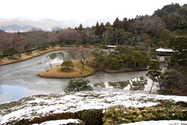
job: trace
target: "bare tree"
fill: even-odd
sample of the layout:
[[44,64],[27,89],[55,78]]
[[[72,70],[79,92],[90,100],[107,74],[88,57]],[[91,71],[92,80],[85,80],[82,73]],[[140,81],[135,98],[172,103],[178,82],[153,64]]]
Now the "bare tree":
[[110,32],[106,30],[102,35],[102,39],[104,40],[105,44],[107,44],[107,42],[110,36]]
[[150,34],[148,35],[155,36],[160,36],[161,31],[164,29],[165,29],[165,24],[160,17],[143,16],[142,16],[138,17],[137,17],[135,21],[131,24],[129,28],[131,32],[135,32],[133,31],[137,30],[139,34],[148,33]]
[[74,49],[69,49],[68,52],[70,56],[74,59],[79,60],[79,61],[82,65],[82,68],[84,68],[84,67],[88,62],[88,57],[92,56],[91,55],[91,50],[90,49],[82,48],[72,48]]
[[26,42],[22,34],[18,33],[14,33],[14,35],[12,39],[12,43],[13,47],[15,47],[18,51],[22,52],[20,51],[24,51],[24,48],[26,44]]
[[9,33],[1,33],[0,36],[0,51],[5,52],[11,45],[12,47],[12,42],[13,34]]
[[36,30],[35,29],[31,30],[32,31],[26,33],[25,38],[25,40],[27,44],[25,45],[25,49],[27,49],[29,47],[37,47],[43,44],[51,42],[51,37],[49,33],[50,32],[45,32],[41,30]]
[[58,35],[58,38],[62,41],[64,41],[70,44],[72,42],[76,41],[77,39],[81,39],[81,37],[80,33],[76,30],[70,29],[66,29],[68,30],[65,30]]
[[88,57],[92,56],[91,55],[91,53],[90,49],[82,48],[80,49],[79,50],[78,57],[81,64],[82,64],[82,68],[84,68],[84,67],[88,62]]

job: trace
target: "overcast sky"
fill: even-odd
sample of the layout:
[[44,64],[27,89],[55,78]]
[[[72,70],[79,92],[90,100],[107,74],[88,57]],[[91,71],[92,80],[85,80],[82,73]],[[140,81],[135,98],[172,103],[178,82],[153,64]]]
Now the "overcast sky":
[[145,14],[152,15],[155,10],[160,9],[165,5],[167,5],[173,3],[179,3],[180,5],[184,5],[187,1],[185,0],[0,0],[0,18],[26,17],[38,19],[39,18],[50,18],[56,20],[68,19],[83,20],[87,20],[100,18],[104,18],[114,20],[115,20],[117,16],[121,21],[124,17],[131,18],[135,18],[136,15],[147,15]]

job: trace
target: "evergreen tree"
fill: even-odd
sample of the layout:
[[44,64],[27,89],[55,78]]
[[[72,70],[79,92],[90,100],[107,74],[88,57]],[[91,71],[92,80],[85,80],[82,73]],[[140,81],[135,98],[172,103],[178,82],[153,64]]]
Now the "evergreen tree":
[[176,36],[176,39],[174,43],[174,47],[173,48],[174,52],[171,57],[169,64],[169,67],[174,67],[175,65],[184,66],[184,67],[187,66],[187,37],[182,36],[178,36],[177,38]]
[[165,29],[161,32],[160,39],[160,40],[164,42],[164,43],[167,48],[170,42],[171,35],[169,30]]
[[106,29],[105,28],[104,24],[102,22],[101,25],[99,27],[99,34],[102,35]]
[[0,56],[0,60],[3,59],[3,55],[1,53]]
[[83,27],[81,23],[78,28],[78,30],[82,31],[83,29]]
[[158,59],[151,59],[147,74],[145,75],[147,76],[153,81],[152,84],[151,89],[150,87],[150,92],[148,93],[151,93],[153,85],[154,85],[154,82],[159,82],[160,77],[161,73],[160,63]]
[[98,21],[96,24],[95,34],[98,35],[100,34],[99,25]]
[[177,69],[178,70],[174,69],[168,69],[170,70],[166,70],[161,76],[160,81],[160,88],[159,92],[161,92],[161,94],[172,95],[187,95],[187,90],[186,92],[187,88],[186,82],[187,78],[185,77],[184,77],[183,73],[182,73]]
[[113,23],[113,27],[117,29],[118,29],[122,28],[122,24],[120,20],[117,18],[116,19]]
[[11,56],[11,58],[14,58],[14,56],[17,56],[21,58],[21,54],[20,53],[16,48],[12,47],[8,48],[8,49],[6,53],[6,55]]
[[118,69],[123,61],[122,59],[121,59],[110,57],[107,62],[111,67],[113,69]]
[[62,64],[61,65],[61,66],[65,66],[66,68],[64,69],[67,69],[74,68],[73,61],[71,60],[64,60]]
[[124,31],[128,31],[129,30],[129,26],[130,26],[128,21],[127,18],[124,18],[122,22],[122,29],[123,27]]
[[68,86],[63,90],[67,93],[72,92],[87,91],[92,91],[93,89],[93,87],[87,84],[91,82],[87,79],[85,78],[72,78],[74,79],[70,79],[69,84],[68,82]]
[[170,28],[169,19],[167,15],[164,22],[166,26],[167,31],[168,30],[170,30]]
[[108,31],[111,35],[113,32],[113,28],[108,21],[105,26],[106,31]]
[[141,66],[141,67],[146,66],[147,63],[149,62],[148,57],[146,52],[144,51],[136,50],[138,51],[133,51],[132,54],[132,59],[134,62],[134,67]]
[[56,46],[57,44],[53,41],[49,43],[50,45],[51,47],[52,45],[52,48]]

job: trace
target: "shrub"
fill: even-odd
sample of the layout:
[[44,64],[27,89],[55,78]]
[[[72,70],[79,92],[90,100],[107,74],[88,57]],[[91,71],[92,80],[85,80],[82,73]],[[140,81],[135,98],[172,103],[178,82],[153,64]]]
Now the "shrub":
[[49,43],[50,45],[51,47],[52,45],[52,48],[56,46],[57,44],[53,41]]
[[8,48],[8,49],[6,53],[8,56],[11,56],[11,58],[14,58],[14,56],[17,56],[21,58],[21,54],[20,53],[16,48],[12,47]]
[[88,43],[84,44],[83,43],[83,47],[89,48],[90,46],[90,44]]
[[77,92],[86,90],[87,91],[92,91],[93,89],[94,88],[87,84],[91,82],[87,79],[83,78],[73,78],[72,80],[71,78],[68,84],[68,86],[63,90],[67,93],[72,92]]
[[104,115],[103,119],[104,125],[119,124],[124,123],[128,123],[140,121],[144,121],[145,119],[142,115],[142,111],[140,111],[140,109],[132,107],[127,108],[127,107],[122,106],[124,105],[118,105],[116,106],[112,106],[108,108]]
[[166,72],[162,74],[160,80],[160,88],[159,92],[163,94],[170,95],[186,95],[185,91],[187,88],[186,84],[186,80],[183,76],[181,72],[174,69],[170,69],[166,71],[164,71]]
[[64,47],[65,45],[65,43],[61,43],[60,46],[60,47]]
[[26,55],[32,54],[32,51],[31,50],[27,50],[25,51]]
[[81,118],[84,122],[86,125],[98,125],[103,124],[102,119],[103,115],[102,110],[86,110],[88,111],[83,111],[82,114]]
[[104,125],[118,124],[125,123],[137,122],[142,121],[159,120],[187,120],[187,108],[182,107],[171,104],[171,106],[167,106],[167,105],[159,107],[147,107],[139,109],[140,108],[130,107],[125,107],[122,105],[112,106],[108,108],[105,112],[103,119]]
[[62,64],[61,63],[62,68],[64,66],[66,67],[61,69],[64,71],[65,70],[71,70],[69,69],[74,68],[73,61],[71,60],[64,60]]
[[1,53],[0,56],[0,60],[3,59],[3,55]]

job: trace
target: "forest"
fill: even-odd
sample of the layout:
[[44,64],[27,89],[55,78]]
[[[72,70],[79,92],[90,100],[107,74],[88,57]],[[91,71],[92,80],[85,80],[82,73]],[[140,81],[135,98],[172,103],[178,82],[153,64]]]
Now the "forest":
[[[160,89],[161,93],[168,94],[172,94],[187,95],[187,67],[186,69],[187,61],[187,17],[187,4],[181,6],[177,3],[173,4],[166,5],[161,9],[156,10],[152,15],[137,16],[133,19],[123,18],[123,20],[119,20],[117,17],[112,24],[108,22],[106,24],[97,22],[95,26],[89,27],[85,27],[81,24],[73,29],[72,28],[64,29],[55,29],[50,32],[46,32],[41,30],[35,29],[30,30],[32,31],[21,33],[22,32],[12,33],[0,32],[0,58],[7,55],[12,56],[8,50],[14,49],[15,53],[29,52],[36,49],[40,51],[44,50],[50,46],[60,45],[62,47],[66,45],[70,45],[81,46],[88,48],[105,48],[109,45],[117,45],[115,51],[110,53],[106,61],[104,54],[99,52],[98,50],[93,51],[93,53],[96,58],[97,63],[93,63],[95,67],[99,66],[104,63],[105,64],[112,69],[117,69],[120,67],[144,67],[148,66],[150,59],[154,58],[154,54],[152,50],[162,47],[163,48],[172,48],[175,52],[172,56],[168,66],[168,70],[165,75],[159,76],[160,80]],[[166,89],[169,91],[162,91],[162,88]],[[173,91],[173,87],[175,87],[175,91]]]
[[69,28],[67,29],[55,29],[51,32],[47,32],[40,30],[36,29],[32,29],[31,31],[23,33],[17,32],[19,33],[8,33],[1,31],[0,38],[0,51],[5,54],[6,50],[10,47],[15,47],[18,51],[22,52],[28,49],[36,48],[44,44],[48,44],[52,41],[58,43],[64,43],[68,45],[75,44],[85,44],[98,46],[108,44],[114,45],[137,46],[143,50],[148,50],[149,48],[154,46],[161,47],[171,48],[174,40],[175,36],[180,35],[187,35],[187,5],[179,6],[181,5],[177,4],[172,4],[164,6],[163,8],[155,11],[151,16],[147,15],[143,16],[136,16],[135,18],[131,19],[124,18],[122,21],[117,18],[111,25],[108,21],[106,24],[96,22],[95,26],[84,28],[82,24],[74,29]]

